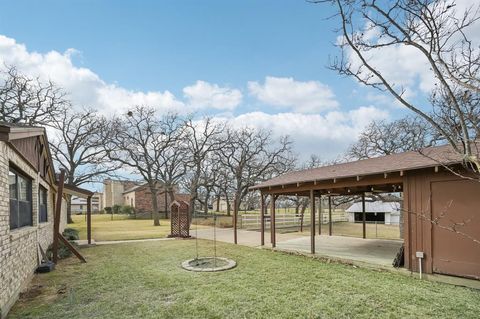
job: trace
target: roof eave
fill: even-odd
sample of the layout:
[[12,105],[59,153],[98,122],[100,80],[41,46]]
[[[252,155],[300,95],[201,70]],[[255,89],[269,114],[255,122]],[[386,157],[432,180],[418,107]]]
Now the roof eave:
[[313,183],[331,180],[336,179],[342,179],[355,178],[359,176],[363,177],[384,174],[401,173],[405,172],[418,170],[430,168],[433,168],[444,165],[453,165],[460,164],[462,161],[452,161],[447,163],[436,163],[431,165],[427,165],[411,168],[399,170],[391,170],[359,175],[358,174],[345,176],[340,176],[325,178],[320,178],[304,180],[293,181],[285,183],[271,184],[263,186],[260,184],[252,186],[248,189],[251,191],[266,189],[270,189],[273,187],[285,186],[299,184],[309,183]]

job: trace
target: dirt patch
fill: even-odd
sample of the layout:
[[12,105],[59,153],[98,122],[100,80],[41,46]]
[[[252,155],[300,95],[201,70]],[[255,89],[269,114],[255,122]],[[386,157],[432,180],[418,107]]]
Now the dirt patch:
[[44,292],[45,288],[43,285],[35,284],[36,285],[31,285],[28,289],[20,294],[19,298],[26,301],[31,300],[42,294]]

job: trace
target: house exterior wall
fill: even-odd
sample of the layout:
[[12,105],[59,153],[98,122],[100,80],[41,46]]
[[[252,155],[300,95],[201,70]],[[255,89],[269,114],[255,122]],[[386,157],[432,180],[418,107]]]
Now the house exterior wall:
[[392,215],[389,213],[384,213],[385,217],[385,223],[386,225],[390,225],[391,223],[391,219]]
[[106,179],[104,182],[104,189],[102,199],[102,205],[103,205],[102,209],[106,207],[112,207],[115,205],[124,205],[124,192],[130,188],[135,187],[136,183],[132,181],[126,181]]
[[[124,193],[124,205],[128,205],[135,208],[136,213],[151,213],[153,210],[153,206],[152,202],[151,193],[148,187],[140,187],[129,193]],[[165,196],[165,194],[162,188],[159,188],[157,198],[158,212],[164,214],[170,210],[171,200],[169,195]],[[177,191],[175,188],[174,193],[175,200],[180,200],[188,202],[190,199],[189,195],[181,194],[177,193]],[[165,212],[165,208],[167,209]]]
[[[87,198],[83,198],[73,197],[71,203],[71,209],[73,214],[80,214],[78,213],[85,214],[87,211]],[[91,209],[92,213],[95,213],[103,211],[103,193],[95,193],[91,198]]]
[[128,193],[124,193],[124,205],[130,206],[134,208],[136,207],[135,204],[136,206],[135,200],[135,196],[136,192],[134,191]]
[[[151,193],[147,187],[143,187],[135,191],[134,200],[134,206],[137,212],[152,212],[153,210],[152,198]],[[158,195],[157,193],[157,197],[158,211],[161,212],[165,212],[165,201],[166,201],[167,212],[169,210],[171,202],[170,198],[167,193],[166,200],[165,199],[165,194],[161,188]]]
[[122,205],[123,203],[123,198],[122,194],[124,191],[124,186],[122,182],[123,181],[109,180],[105,180],[104,183],[104,207],[112,207],[115,205]]
[[[400,221],[400,216],[396,214],[394,214],[388,213],[388,217],[386,213],[385,218],[385,224],[398,225],[399,225]],[[388,218],[388,223],[387,221]]]
[[[385,217],[384,224],[387,225],[399,225],[399,215],[390,213],[391,212],[383,212],[380,214],[384,214],[384,219]],[[355,221],[355,214],[354,212],[350,212],[345,214],[349,215],[348,216],[348,221],[352,223],[356,222]]]
[[[17,299],[19,294],[29,282],[38,264],[38,244],[46,251],[53,240],[53,221],[54,217],[53,206],[55,191],[46,181],[41,178],[39,173],[35,170],[12,149],[7,143],[0,141],[0,270],[0,317],[5,316],[9,309]],[[23,173],[32,179],[32,203],[33,225],[16,229],[10,231],[10,209],[8,175],[10,163],[14,164]],[[44,223],[38,223],[38,196],[39,184],[47,189],[48,193],[47,201],[48,221]],[[62,218],[60,226],[62,232],[66,224],[66,212],[65,208],[62,212]]]

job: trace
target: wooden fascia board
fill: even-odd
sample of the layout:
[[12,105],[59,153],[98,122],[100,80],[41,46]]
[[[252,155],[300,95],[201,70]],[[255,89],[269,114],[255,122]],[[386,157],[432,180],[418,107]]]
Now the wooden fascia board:
[[65,194],[86,198],[84,197],[89,197],[94,195],[94,193],[88,190],[84,189],[78,187],[72,188],[72,186],[67,184],[64,184],[63,193]]
[[42,128],[28,129],[30,128],[10,128],[10,130],[8,133],[8,139],[9,141],[13,140],[26,138],[38,136],[43,135],[45,134],[45,130]]
[[296,187],[296,183],[294,184],[285,184],[283,189],[281,185],[279,186],[270,186],[266,191],[264,188],[264,191],[271,194],[292,193],[298,192],[307,191],[311,189],[316,190],[339,189],[343,188],[379,185],[392,184],[396,184],[403,183],[403,177],[397,176],[392,176],[386,179],[385,179],[383,175],[372,177],[367,176],[357,181],[356,178],[352,180],[343,179],[334,183],[331,181],[316,181],[316,185],[314,181],[302,183],[299,187]]

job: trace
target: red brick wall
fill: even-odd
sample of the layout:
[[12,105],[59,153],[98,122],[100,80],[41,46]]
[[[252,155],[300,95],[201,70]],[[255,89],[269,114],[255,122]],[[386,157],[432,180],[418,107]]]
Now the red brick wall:
[[[153,208],[150,191],[149,191],[148,187],[138,189],[135,193],[135,208],[138,213],[144,212],[152,212]],[[160,212],[165,212],[165,194],[161,188],[157,196],[158,210]],[[175,193],[175,198],[189,201],[189,195]],[[167,210],[170,210],[170,206],[171,202],[170,197],[167,193]]]

